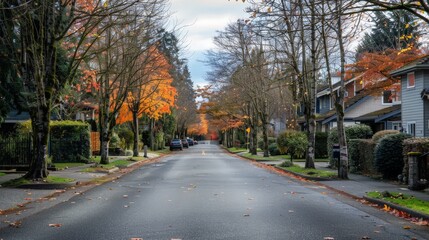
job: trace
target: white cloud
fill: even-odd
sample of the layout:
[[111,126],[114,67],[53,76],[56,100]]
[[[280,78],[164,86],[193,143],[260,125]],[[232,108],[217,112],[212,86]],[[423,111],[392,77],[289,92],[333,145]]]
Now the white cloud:
[[170,11],[172,12],[171,21],[177,23],[181,26],[185,26],[182,31],[185,36],[183,45],[188,47],[186,50],[190,56],[184,56],[189,59],[189,68],[194,82],[201,85],[206,71],[203,65],[197,60],[201,60],[201,53],[213,48],[213,38],[216,34],[216,31],[223,30],[228,24],[234,22],[240,18],[245,18],[249,15],[243,10],[249,5],[241,1],[229,0],[171,0],[171,6]]

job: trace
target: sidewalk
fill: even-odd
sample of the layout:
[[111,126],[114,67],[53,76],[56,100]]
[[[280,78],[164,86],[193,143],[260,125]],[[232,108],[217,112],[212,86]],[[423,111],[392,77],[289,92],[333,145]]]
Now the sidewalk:
[[[61,171],[50,171],[50,176],[57,176],[75,179],[74,182],[64,185],[58,185],[58,187],[50,185],[46,185],[43,187],[39,185],[35,185],[28,188],[10,188],[0,187],[0,216],[12,209],[19,208],[27,204],[37,201],[45,200],[47,196],[50,196],[64,191],[64,188],[76,188],[86,182],[109,175],[111,173],[91,172],[82,172],[82,170],[91,166],[93,164],[87,164],[82,166],[69,168]],[[18,173],[8,173],[4,176],[0,176],[0,184],[7,181],[18,178],[24,175],[26,173],[20,172]],[[158,154],[148,153],[148,160],[153,159],[159,156]],[[129,167],[134,164],[133,162]],[[142,152],[140,156],[143,156]]]

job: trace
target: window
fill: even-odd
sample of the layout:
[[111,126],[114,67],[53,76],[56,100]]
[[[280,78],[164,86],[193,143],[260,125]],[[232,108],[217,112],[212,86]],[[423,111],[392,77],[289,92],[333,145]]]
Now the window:
[[416,131],[415,132],[416,126],[416,124],[414,123],[408,123],[407,126],[407,133],[414,137],[415,137]]
[[407,76],[407,88],[413,88],[415,85],[415,76],[413,71],[412,73],[408,73]]
[[400,92],[397,92],[393,90],[385,90],[384,92],[383,90],[382,103],[383,104],[389,104],[400,103]]
[[402,132],[401,123],[399,122],[392,122],[392,130],[397,130]]

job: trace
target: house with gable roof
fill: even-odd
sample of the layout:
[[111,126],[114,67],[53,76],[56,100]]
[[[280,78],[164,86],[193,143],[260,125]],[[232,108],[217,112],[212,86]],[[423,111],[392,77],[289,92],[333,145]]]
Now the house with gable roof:
[[404,132],[416,137],[429,137],[429,55],[427,55],[406,65],[392,72],[392,76],[400,78],[401,86],[402,103],[401,107],[402,117],[402,125]]

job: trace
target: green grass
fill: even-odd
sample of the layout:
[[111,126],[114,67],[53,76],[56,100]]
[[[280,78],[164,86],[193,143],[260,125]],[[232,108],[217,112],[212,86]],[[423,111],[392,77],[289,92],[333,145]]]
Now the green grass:
[[53,165],[59,170],[63,170],[68,168],[77,167],[85,165],[85,163],[54,163]]
[[244,157],[252,159],[258,161],[282,161],[286,160],[286,156],[288,155],[278,155],[274,156],[264,157],[261,155],[253,155],[250,153],[246,153],[242,155],[244,156]]
[[0,176],[3,176],[7,174],[4,173],[0,172]]
[[379,192],[369,192],[368,191],[367,196],[372,198],[379,199],[405,207],[422,213],[429,214],[429,202],[418,199],[413,196],[396,192],[389,192],[389,194],[383,194]]
[[94,167],[90,167],[82,170],[82,172],[93,172],[97,171],[108,170],[112,169],[116,167],[124,167],[130,164],[135,162],[135,160],[131,160],[124,159],[120,160],[113,160],[108,164],[98,164]]
[[247,151],[247,149],[245,148],[239,148],[233,147],[231,148],[227,148],[229,152],[234,153],[239,153]]
[[315,169],[307,169],[297,165],[294,165],[290,167],[282,167],[282,168],[292,172],[298,173],[307,176],[315,177],[328,178],[335,178],[337,177],[337,173],[335,172],[323,170]]
[[[20,177],[22,178],[13,179],[9,181],[5,182],[1,184],[4,187],[17,187],[21,185],[34,183],[33,182],[33,181]],[[66,178],[54,176],[49,176],[43,181],[46,183],[58,183],[56,184],[65,183],[69,183],[75,181],[75,179],[70,178]]]

